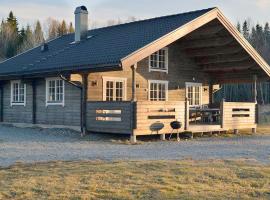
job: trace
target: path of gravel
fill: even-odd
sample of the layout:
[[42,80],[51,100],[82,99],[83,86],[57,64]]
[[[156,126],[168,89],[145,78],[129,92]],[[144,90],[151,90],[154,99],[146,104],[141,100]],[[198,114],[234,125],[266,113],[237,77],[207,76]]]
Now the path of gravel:
[[179,143],[175,142],[148,142],[138,145],[128,145],[111,142],[111,136],[99,135],[94,135],[81,138],[78,134],[68,130],[60,130],[28,129],[16,128],[14,127],[0,126],[0,166],[8,166],[18,162],[23,162],[28,163],[61,160],[65,161],[78,160],[91,160],[95,159],[108,160],[123,160],[127,159],[132,160],[168,160],[192,158],[193,159],[254,159],[260,162],[266,163],[270,163],[270,136],[255,136],[227,138],[206,138],[189,141],[183,141]]

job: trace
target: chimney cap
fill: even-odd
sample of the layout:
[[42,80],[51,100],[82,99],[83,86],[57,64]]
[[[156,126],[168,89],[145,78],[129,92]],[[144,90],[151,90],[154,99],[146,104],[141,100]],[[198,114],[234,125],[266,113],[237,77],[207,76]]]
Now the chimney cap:
[[88,11],[86,7],[87,6],[82,6],[84,5],[77,7],[75,10],[74,14],[83,13],[87,13],[88,15]]

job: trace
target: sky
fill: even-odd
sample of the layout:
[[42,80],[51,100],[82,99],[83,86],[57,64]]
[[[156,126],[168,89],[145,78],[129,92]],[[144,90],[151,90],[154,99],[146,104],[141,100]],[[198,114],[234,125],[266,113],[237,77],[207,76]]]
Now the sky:
[[10,10],[12,10],[18,19],[20,25],[32,24],[38,19],[44,23],[47,18],[52,17],[60,20],[64,19],[69,22],[74,22],[74,11],[77,6],[84,5],[88,8],[89,14],[89,20],[90,26],[105,26],[108,20],[125,20],[130,17],[135,17],[138,19],[144,19],[189,11],[213,7],[219,7],[228,18],[235,24],[239,21],[241,22],[247,19],[252,19],[252,23],[263,23],[270,20],[270,16],[269,12],[270,8],[270,0],[131,0],[69,0],[0,0],[0,19],[6,18]]

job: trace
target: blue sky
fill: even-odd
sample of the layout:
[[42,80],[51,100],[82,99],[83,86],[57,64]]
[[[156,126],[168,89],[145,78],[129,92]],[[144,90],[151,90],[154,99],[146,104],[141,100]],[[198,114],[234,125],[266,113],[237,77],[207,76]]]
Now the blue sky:
[[158,16],[178,13],[205,8],[218,6],[231,21],[236,24],[237,21],[242,21],[247,18],[251,18],[254,23],[258,22],[262,23],[270,20],[270,16],[269,12],[270,8],[270,0],[192,0],[128,0],[90,0],[88,1],[76,0],[0,0],[0,18],[6,18],[10,10],[13,10],[19,21],[19,23],[24,25],[28,23],[32,24],[34,22],[38,19],[45,21],[49,16],[58,19],[64,19],[68,21],[73,21],[73,12],[76,6],[81,5],[86,5],[89,11],[89,17],[91,21],[96,23],[99,25],[105,25],[109,19],[126,19],[131,16],[141,19],[149,18]]

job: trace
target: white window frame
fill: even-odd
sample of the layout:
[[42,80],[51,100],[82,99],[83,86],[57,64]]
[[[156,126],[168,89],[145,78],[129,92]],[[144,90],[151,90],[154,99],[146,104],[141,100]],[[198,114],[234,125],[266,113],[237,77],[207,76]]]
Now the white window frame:
[[[169,81],[161,80],[148,80],[148,101],[151,101],[150,94],[151,84],[154,83],[161,84],[165,84],[165,101],[168,101],[168,89]],[[159,99],[158,101],[160,101]]]
[[[149,64],[148,62],[149,68],[149,72],[163,72],[168,73],[169,63],[168,65],[169,61],[169,55],[168,51],[169,53],[169,48],[167,47],[165,47],[159,50],[164,50],[165,52],[165,69],[152,68],[151,63],[151,54],[148,58]],[[158,64],[159,62],[159,60],[157,60]],[[158,58],[159,59],[159,55]]]
[[[107,81],[111,81],[114,82],[114,86],[113,87],[115,91],[115,84],[118,80],[118,82],[123,82],[123,100],[121,101],[126,101],[127,97],[127,78],[117,77],[102,77],[103,81],[103,101],[106,101],[106,83]],[[113,101],[116,101],[116,95],[114,91]]]
[[13,92],[14,88],[13,86],[15,83],[20,84],[21,84],[21,80],[12,80],[14,81],[10,81],[10,89],[11,93],[10,98],[10,104],[11,108],[13,106],[26,106],[26,84],[24,84],[24,101],[22,102],[13,102]]
[[[44,79],[46,80],[46,95],[45,93],[46,99],[46,107],[51,106],[59,105],[64,107],[65,105],[65,81],[62,79],[58,77],[50,77],[52,78],[48,78]],[[49,81],[56,81],[58,80],[62,80],[63,82],[63,97],[62,102],[50,102],[48,101],[49,91]]]
[[[200,107],[202,104],[202,88],[203,84],[202,83],[186,82],[186,98],[188,98],[188,87],[198,87],[200,88],[199,92],[200,91],[199,101],[199,105],[196,105],[192,103],[193,104],[189,104],[189,106],[194,107]],[[194,96],[193,97],[194,99]]]

